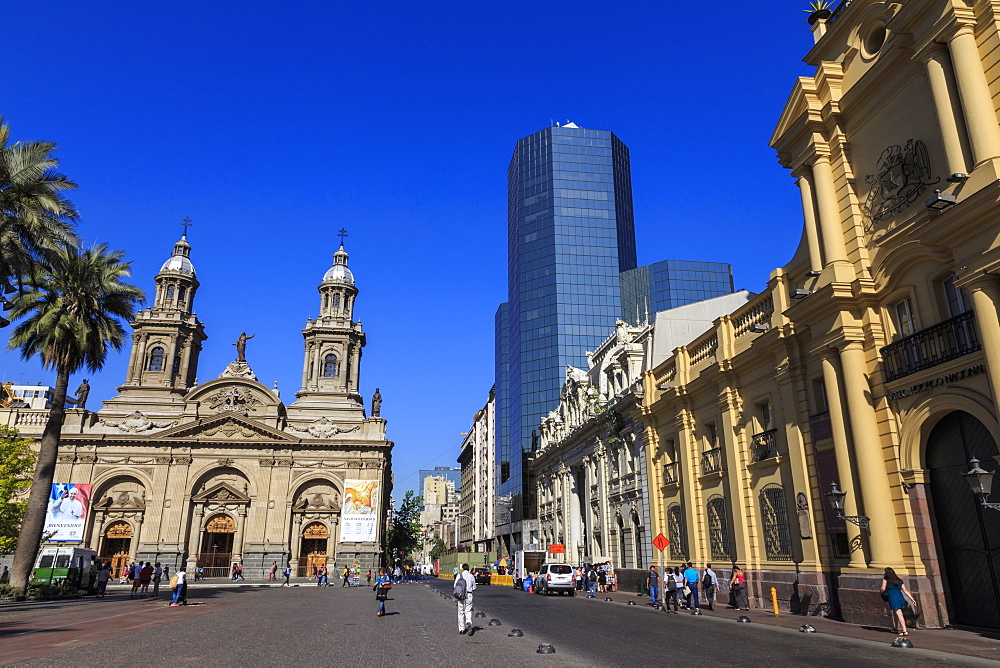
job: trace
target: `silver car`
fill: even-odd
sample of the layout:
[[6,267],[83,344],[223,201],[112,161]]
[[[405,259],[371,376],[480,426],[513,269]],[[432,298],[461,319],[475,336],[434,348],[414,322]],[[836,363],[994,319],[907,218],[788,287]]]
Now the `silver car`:
[[534,581],[534,591],[539,594],[547,594],[551,592],[568,592],[571,596],[575,595],[576,588],[575,573],[573,567],[567,564],[553,563],[547,563],[542,565]]

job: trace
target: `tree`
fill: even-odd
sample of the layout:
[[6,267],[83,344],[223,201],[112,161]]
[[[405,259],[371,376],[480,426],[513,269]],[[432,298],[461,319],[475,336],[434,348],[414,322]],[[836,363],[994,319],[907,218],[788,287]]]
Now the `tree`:
[[437,536],[434,541],[433,547],[429,550],[429,555],[431,559],[437,559],[447,551],[447,547],[443,539],[439,536]]
[[70,375],[83,367],[95,372],[104,365],[109,348],[121,351],[127,335],[120,321],[133,319],[136,307],[144,300],[142,290],[122,280],[130,275],[130,266],[121,251],[110,251],[105,244],[84,251],[69,245],[60,248],[45,266],[39,268],[26,290],[15,298],[12,314],[15,319],[25,318],[13,329],[9,349],[19,349],[23,360],[38,356],[43,366],[57,371],[52,403],[40,442],[34,474],[11,572],[11,585],[24,591],[41,541],[65,412],[65,405]]
[[18,535],[27,501],[23,498],[24,492],[30,488],[35,458],[30,449],[31,439],[20,438],[18,430],[0,425],[0,554],[8,554],[14,551],[18,541]]
[[420,507],[422,503],[422,498],[411,491],[407,491],[399,507],[392,513],[390,529],[387,533],[386,547],[388,558],[386,565],[392,565],[396,558],[402,559],[420,546],[422,533],[422,526],[419,520]]
[[39,261],[53,260],[60,247],[79,243],[72,224],[79,217],[75,207],[64,195],[65,191],[76,188],[76,184],[55,168],[59,161],[51,155],[57,146],[50,142],[17,142],[9,145],[10,127],[0,115],[0,297],[34,273],[33,269]]

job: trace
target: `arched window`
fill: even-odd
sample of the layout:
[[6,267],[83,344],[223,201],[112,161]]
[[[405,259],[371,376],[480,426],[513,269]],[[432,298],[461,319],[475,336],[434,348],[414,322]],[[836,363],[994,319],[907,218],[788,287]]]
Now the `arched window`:
[[667,520],[670,543],[670,549],[671,559],[675,559],[686,560],[686,533],[684,525],[684,518],[680,505],[676,503],[668,507],[667,514]]
[[181,361],[180,356],[175,356],[173,363],[172,370],[173,373],[175,374],[179,372],[180,364]]
[[323,372],[323,377],[330,378],[336,377],[338,374],[338,364],[336,355],[331,354],[324,357]]
[[180,301],[184,301],[186,294],[186,287],[182,286],[178,288],[178,300]]
[[174,298],[175,291],[175,287],[174,285],[170,285],[167,287],[165,299],[170,300]]
[[150,354],[148,370],[154,372],[159,372],[164,370],[164,349],[161,347],[154,347]]
[[769,484],[763,488],[759,496],[759,500],[765,548],[768,559],[774,561],[791,561],[791,545],[785,499],[783,488],[776,484]]
[[329,305],[329,296],[326,292],[323,295],[323,308],[326,309]]
[[335,308],[339,308],[340,306],[341,301],[341,297],[339,293],[333,295],[333,302],[332,306]]
[[730,554],[727,511],[725,499],[721,496],[717,495],[710,498],[707,505],[707,512],[711,555],[714,560],[730,560]]

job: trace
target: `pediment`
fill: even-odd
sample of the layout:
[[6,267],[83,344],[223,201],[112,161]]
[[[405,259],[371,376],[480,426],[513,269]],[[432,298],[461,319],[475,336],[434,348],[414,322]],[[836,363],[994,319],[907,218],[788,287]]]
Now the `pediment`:
[[281,442],[298,443],[299,439],[250,418],[234,413],[223,413],[184,424],[158,433],[156,439],[197,439],[272,442],[277,441]]
[[228,484],[223,482],[213,486],[198,494],[192,498],[192,502],[215,503],[249,503],[250,499],[245,493],[240,491]]

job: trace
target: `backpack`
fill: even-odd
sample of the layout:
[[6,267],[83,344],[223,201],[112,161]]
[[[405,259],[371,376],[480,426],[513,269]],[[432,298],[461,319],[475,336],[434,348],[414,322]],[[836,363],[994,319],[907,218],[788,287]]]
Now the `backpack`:
[[456,600],[463,601],[466,599],[467,591],[467,585],[465,577],[464,579],[464,574],[460,573],[456,578],[453,589],[453,595]]
[[588,574],[588,580],[591,582],[597,582],[598,578],[598,576],[595,570],[591,569]]
[[713,585],[713,582],[710,573],[706,572],[703,577],[702,584],[703,588],[708,588]]
[[666,583],[666,587],[667,591],[677,591],[677,583],[675,577],[671,574],[665,574]]

